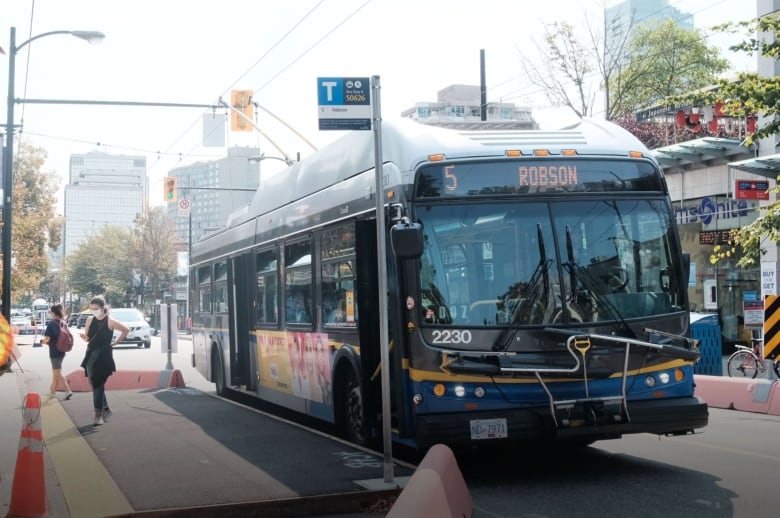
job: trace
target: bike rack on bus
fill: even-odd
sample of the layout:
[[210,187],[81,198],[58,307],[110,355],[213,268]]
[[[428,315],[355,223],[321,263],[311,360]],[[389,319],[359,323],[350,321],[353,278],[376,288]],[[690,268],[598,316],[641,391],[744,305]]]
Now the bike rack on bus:
[[[441,368],[446,371],[475,373],[475,369],[480,369],[483,374],[490,374],[488,370],[494,370],[496,374],[530,373],[534,375],[547,396],[549,408],[556,430],[570,423],[558,423],[558,411],[569,411],[579,405],[591,406],[594,401],[603,404],[618,404],[625,415],[626,422],[630,422],[626,391],[631,345],[656,350],[670,356],[689,361],[696,361],[701,356],[696,347],[697,341],[680,336],[645,328],[647,333],[684,340],[692,345],[694,349],[687,349],[669,344],[649,342],[630,338],[592,333],[572,335],[563,329],[547,328],[545,332],[568,335],[565,348],[574,360],[574,367],[559,367],[513,366],[512,358],[521,355],[514,352],[462,351],[450,350],[442,351],[443,360]],[[608,342],[625,345],[620,395],[616,396],[590,397],[586,357],[593,341]],[[569,374],[578,372],[582,365],[583,371],[583,380],[585,387],[585,399],[556,400],[542,377],[542,374]],[[488,367],[459,368],[465,358],[475,356],[496,356],[499,364]],[[622,416],[613,415],[613,422],[621,422]]]

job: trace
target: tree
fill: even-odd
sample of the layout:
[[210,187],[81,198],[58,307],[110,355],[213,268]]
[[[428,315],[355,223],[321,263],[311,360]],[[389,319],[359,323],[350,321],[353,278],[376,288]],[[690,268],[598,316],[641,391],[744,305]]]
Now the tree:
[[103,294],[109,303],[116,304],[126,302],[128,289],[132,284],[132,258],[130,252],[134,247],[133,235],[130,230],[116,226],[104,226],[98,234],[94,235],[82,243],[75,251],[66,258],[65,269],[71,290],[83,294]]
[[[721,102],[725,112],[732,116],[761,115],[762,121],[755,134],[747,137],[744,144],[749,145],[756,139],[776,135],[780,130],[780,77],[765,77],[755,73],[740,73],[736,80],[723,79],[717,82],[717,88],[707,92],[698,92],[685,96],[669,99],[670,103],[679,101],[698,104]],[[776,201],[761,209],[761,214],[753,223],[731,232],[731,242],[725,246],[716,246],[711,257],[712,263],[737,254],[740,258],[736,264],[743,266],[756,265],[767,251],[761,245],[767,239],[774,247],[780,239],[780,202]],[[776,62],[780,56],[780,42],[775,41],[775,35],[780,27],[780,15],[773,14],[742,22],[724,24],[714,29],[725,32],[745,31],[744,40],[739,44],[732,46],[731,50],[745,52],[751,55],[759,54]],[[780,188],[774,187],[771,191],[780,192]]]
[[626,66],[614,77],[612,89],[622,92],[620,98],[615,100],[614,109],[615,113],[623,115],[633,113],[640,108],[655,105],[667,98],[712,85],[721,73],[725,72],[729,66],[728,61],[721,57],[717,47],[708,47],[705,42],[705,36],[702,31],[685,29],[679,26],[671,19],[663,21],[653,21],[637,25],[630,39],[627,55],[628,60]]
[[136,218],[134,229],[130,229],[114,226],[106,226],[96,235],[83,242],[66,260],[65,269],[71,291],[86,295],[104,294],[110,303],[116,305],[131,305],[134,301],[134,274],[139,273],[146,279],[148,291],[157,296],[175,274],[177,258],[176,251],[177,238],[174,224],[160,206],[149,210],[146,216]]
[[177,261],[177,248],[178,238],[174,222],[161,206],[149,209],[146,215],[136,219],[133,235],[134,240],[133,257],[134,264],[140,267],[140,272],[144,280],[144,290],[149,289],[155,296],[159,296],[165,283],[169,284],[176,271]]
[[[657,103],[670,95],[675,95],[712,84],[720,73],[728,69],[728,61],[720,57],[717,47],[707,47],[703,31],[682,29],[672,20],[647,22],[635,26],[632,18],[627,24],[615,18],[608,24],[606,19],[599,29],[593,24],[587,23],[589,41],[584,44],[572,25],[562,22],[557,22],[546,25],[542,44],[534,42],[539,60],[533,60],[521,53],[521,64],[531,83],[541,88],[552,105],[570,107],[578,117],[591,116],[598,88],[604,93],[604,114],[607,121],[632,114],[639,108]],[[601,83],[595,88],[596,80]]]
[[578,117],[590,116],[592,110],[595,95],[587,77],[594,69],[594,52],[578,40],[573,26],[565,22],[554,22],[546,25],[542,44],[535,41],[536,54],[542,59],[538,63],[521,53],[521,65],[532,84],[541,88],[550,102],[556,106],[564,106],[572,109]]
[[58,187],[58,180],[52,173],[43,173],[41,169],[46,158],[45,150],[27,144],[22,141],[14,157],[14,174],[12,247],[14,264],[11,282],[12,301],[18,301],[20,297],[29,292],[37,291],[41,283],[49,273],[50,264],[48,250],[55,250],[60,246],[62,218],[54,216],[56,201],[55,194]]

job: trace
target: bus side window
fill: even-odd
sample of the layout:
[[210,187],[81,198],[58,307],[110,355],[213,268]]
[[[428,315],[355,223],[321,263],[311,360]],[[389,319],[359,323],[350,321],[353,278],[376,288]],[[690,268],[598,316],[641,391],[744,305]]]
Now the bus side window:
[[357,304],[355,287],[355,257],[354,222],[349,222],[337,227],[323,231],[322,236],[321,271],[320,288],[322,295],[321,319],[324,325],[336,327],[357,327]]
[[286,322],[294,324],[312,324],[312,270],[311,239],[287,244],[285,248],[285,291],[287,295],[286,312]]
[[256,257],[256,299],[257,307],[256,324],[276,324],[278,321],[278,270],[277,251],[277,249],[259,252]]

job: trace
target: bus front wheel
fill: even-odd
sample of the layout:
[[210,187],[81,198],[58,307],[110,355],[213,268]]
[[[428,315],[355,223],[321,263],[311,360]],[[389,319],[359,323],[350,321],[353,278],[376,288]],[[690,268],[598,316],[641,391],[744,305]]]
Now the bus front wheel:
[[361,387],[355,372],[350,369],[345,381],[343,389],[340,393],[342,398],[341,403],[343,420],[342,425],[347,439],[356,444],[363,446],[368,445],[368,437],[366,420]]

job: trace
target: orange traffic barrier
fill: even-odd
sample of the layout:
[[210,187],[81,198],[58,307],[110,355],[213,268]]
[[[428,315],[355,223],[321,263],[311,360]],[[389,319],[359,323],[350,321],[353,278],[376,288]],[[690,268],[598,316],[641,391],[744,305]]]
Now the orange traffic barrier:
[[385,518],[467,518],[473,515],[473,502],[452,450],[443,444],[436,444],[430,448]]
[[25,399],[23,418],[23,424],[13,482],[9,512],[6,518],[20,518],[41,517],[46,514],[46,501],[43,450],[43,439],[40,418],[40,396],[36,393],[28,393]]

